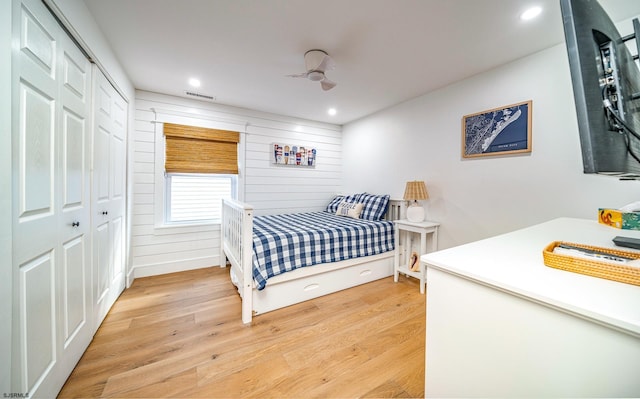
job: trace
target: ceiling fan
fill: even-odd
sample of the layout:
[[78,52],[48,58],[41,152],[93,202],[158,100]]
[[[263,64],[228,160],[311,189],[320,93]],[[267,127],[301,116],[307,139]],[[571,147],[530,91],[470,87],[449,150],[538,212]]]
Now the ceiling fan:
[[325,51],[314,49],[306,52],[304,56],[306,71],[305,73],[286,75],[289,77],[306,78],[312,81],[319,81],[323,90],[327,91],[336,86],[336,83],[328,79],[325,75],[325,71],[335,69],[335,64],[333,60]]

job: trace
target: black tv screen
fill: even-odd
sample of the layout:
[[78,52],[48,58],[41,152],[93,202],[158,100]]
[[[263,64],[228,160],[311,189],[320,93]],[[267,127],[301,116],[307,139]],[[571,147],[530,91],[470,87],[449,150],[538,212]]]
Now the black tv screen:
[[[607,14],[596,0],[561,0],[561,9],[577,115],[584,172],[618,175],[624,178],[640,177],[640,136],[636,137],[640,130],[640,70],[623,39]],[[634,19],[634,26],[637,30],[639,25]]]

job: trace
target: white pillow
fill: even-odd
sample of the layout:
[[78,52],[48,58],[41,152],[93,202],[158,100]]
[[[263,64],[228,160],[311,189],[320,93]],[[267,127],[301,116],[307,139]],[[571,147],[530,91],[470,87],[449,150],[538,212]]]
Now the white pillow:
[[356,219],[360,218],[360,215],[363,209],[363,203],[354,203],[350,202],[342,201],[338,206],[336,213],[336,215],[341,216],[345,216],[350,217]]

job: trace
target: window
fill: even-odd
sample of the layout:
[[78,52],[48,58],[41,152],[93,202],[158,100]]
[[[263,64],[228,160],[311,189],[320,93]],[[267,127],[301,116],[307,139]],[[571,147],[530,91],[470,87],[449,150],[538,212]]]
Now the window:
[[235,198],[237,190],[238,156],[237,146],[239,142],[239,133],[237,132],[165,123],[163,127],[165,148],[164,155],[165,197],[164,223],[172,224],[207,223],[215,223],[221,219],[221,198]]
[[165,221],[172,223],[199,222],[209,221],[218,222],[221,218],[221,199],[226,198],[231,198],[235,197],[237,179],[235,175],[201,174],[172,174],[166,175],[166,210]]

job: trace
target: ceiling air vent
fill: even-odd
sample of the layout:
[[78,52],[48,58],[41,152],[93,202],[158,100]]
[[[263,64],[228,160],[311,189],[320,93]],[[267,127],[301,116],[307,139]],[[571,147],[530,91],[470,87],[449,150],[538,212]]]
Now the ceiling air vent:
[[189,96],[196,97],[202,99],[206,99],[211,101],[215,101],[216,99],[216,97],[204,94],[198,93],[191,91],[185,91],[185,94]]

